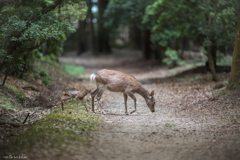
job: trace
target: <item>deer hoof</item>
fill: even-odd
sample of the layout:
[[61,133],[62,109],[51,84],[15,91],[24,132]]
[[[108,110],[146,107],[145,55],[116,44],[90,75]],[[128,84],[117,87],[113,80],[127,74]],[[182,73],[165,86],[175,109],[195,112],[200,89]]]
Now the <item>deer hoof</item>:
[[130,114],[134,113],[135,111],[134,109],[131,113],[130,111]]

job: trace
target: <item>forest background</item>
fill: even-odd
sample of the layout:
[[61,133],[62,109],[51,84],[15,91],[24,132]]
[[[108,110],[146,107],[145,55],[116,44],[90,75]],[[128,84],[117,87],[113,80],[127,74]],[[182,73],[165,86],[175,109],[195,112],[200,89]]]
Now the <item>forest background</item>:
[[[187,58],[184,54],[184,51],[189,50],[197,52],[201,52],[206,55],[204,58],[194,57],[194,63],[201,63],[206,64],[212,74],[212,80],[217,81],[216,71],[216,67],[219,63],[229,61],[234,49],[234,45],[240,45],[234,39],[236,35],[236,31],[239,13],[239,2],[236,0],[182,0],[178,1],[154,0],[84,0],[74,0],[70,1],[62,0],[41,0],[27,1],[2,0],[0,3],[1,14],[0,23],[0,71],[5,77],[2,83],[4,85],[7,76],[14,74],[24,79],[24,73],[31,68],[34,59],[45,59],[53,61],[58,61],[58,57],[65,52],[75,50],[79,55],[89,50],[94,55],[111,54],[112,48],[126,48],[130,49],[141,50],[145,59],[154,59],[158,60],[160,64],[165,64],[171,67],[178,65],[185,65]],[[231,84],[235,83],[236,79],[231,82]]]

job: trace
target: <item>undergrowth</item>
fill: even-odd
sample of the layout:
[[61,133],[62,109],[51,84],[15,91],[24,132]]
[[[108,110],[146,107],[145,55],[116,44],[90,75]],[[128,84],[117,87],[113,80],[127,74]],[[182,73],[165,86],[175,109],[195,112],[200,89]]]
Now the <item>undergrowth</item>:
[[15,103],[13,99],[9,98],[7,98],[4,94],[0,93],[0,105],[2,108],[3,109],[12,110],[19,109],[19,108],[16,103]]
[[212,95],[215,96],[224,96],[229,95],[232,93],[230,91],[225,89],[222,89],[217,91]]
[[36,147],[48,149],[55,148],[55,149],[64,150],[64,146],[71,145],[77,145],[81,144],[86,145],[90,143],[91,132],[97,130],[101,125],[102,121],[99,115],[89,112],[85,112],[84,107],[80,106],[81,110],[76,111],[71,102],[66,104],[66,108],[64,111],[60,111],[59,108],[56,109],[51,113],[42,118],[35,124],[20,133],[20,135],[15,137],[15,139],[6,146],[5,145],[4,150],[5,154],[12,153],[16,153],[20,152],[22,148],[29,148]]
[[62,64],[63,68],[64,68],[65,72],[71,76],[76,76],[80,74],[84,74],[85,72],[85,70],[83,66],[79,66],[68,64]]
[[7,86],[7,88],[8,88],[14,92],[19,99],[23,99],[25,96],[25,94],[20,90],[12,86]]

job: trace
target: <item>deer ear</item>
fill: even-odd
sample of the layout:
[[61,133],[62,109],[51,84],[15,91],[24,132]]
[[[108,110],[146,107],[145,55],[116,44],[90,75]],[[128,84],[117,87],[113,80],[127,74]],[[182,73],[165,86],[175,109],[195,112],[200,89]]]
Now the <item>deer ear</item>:
[[153,96],[154,95],[154,91],[152,91],[150,95]]

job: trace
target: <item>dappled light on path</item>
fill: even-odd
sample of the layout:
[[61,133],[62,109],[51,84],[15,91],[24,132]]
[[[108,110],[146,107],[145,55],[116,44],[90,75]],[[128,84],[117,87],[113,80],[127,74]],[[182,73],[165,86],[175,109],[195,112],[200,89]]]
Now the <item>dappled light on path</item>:
[[[161,81],[152,81],[143,85],[148,91],[155,90],[154,97],[156,101],[155,112],[151,113],[144,100],[141,96],[135,94],[137,101],[137,111],[129,115],[125,115],[124,96],[120,93],[105,91],[101,99],[101,102],[106,114],[101,116],[106,120],[101,130],[94,135],[94,139],[85,153],[77,154],[75,158],[92,159],[135,159],[139,160],[144,159],[185,159],[214,159],[219,160],[240,158],[239,150],[240,146],[240,142],[238,136],[240,132],[239,127],[239,113],[238,108],[240,104],[237,99],[240,95],[232,93],[237,98],[229,104],[230,96],[217,96],[219,91],[211,89],[218,83],[212,81],[210,73],[187,73],[180,76],[165,78],[172,74],[166,68],[153,65],[153,69],[150,70],[139,68],[138,63],[137,67],[128,68],[124,66],[107,66],[112,69],[119,69],[124,72],[130,73],[137,78],[150,79],[160,75]],[[98,71],[103,66],[99,65],[91,67],[86,66],[86,75],[90,75],[93,70]],[[219,82],[225,82],[229,77],[229,73],[219,73]],[[133,100],[128,98],[128,112],[130,113],[134,108]],[[95,84],[86,80],[83,84],[89,87],[93,90],[96,88]],[[226,115],[232,115],[232,118],[237,119],[233,124],[230,117]],[[97,107],[97,102],[95,98],[95,107]],[[97,114],[100,114],[100,110],[96,110]],[[153,73],[164,73],[157,75]],[[146,63],[147,62],[143,62],[143,67]]]

